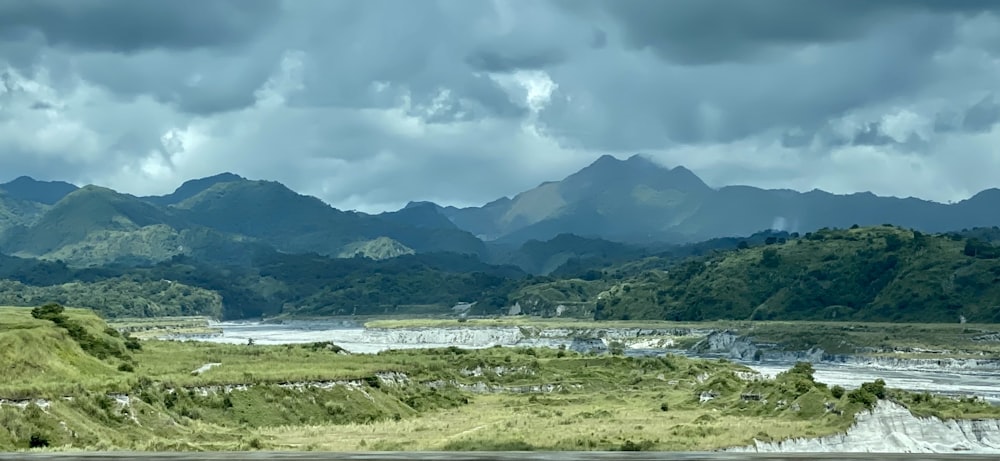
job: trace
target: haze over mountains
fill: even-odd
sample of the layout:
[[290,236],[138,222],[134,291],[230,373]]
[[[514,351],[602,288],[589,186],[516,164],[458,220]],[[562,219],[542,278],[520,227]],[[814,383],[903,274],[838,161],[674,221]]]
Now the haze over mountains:
[[[185,182],[174,192],[166,196],[137,197],[96,186],[77,187],[63,182],[43,182],[23,177],[0,186],[0,252],[21,256],[62,260],[76,266],[155,263],[181,255],[238,264],[257,250],[318,254],[337,257],[365,256],[378,259],[414,253],[449,252],[471,254],[491,263],[514,263],[533,272],[544,272],[556,262],[585,253],[626,252],[655,245],[688,243],[723,237],[739,237],[770,229],[804,233],[821,228],[888,223],[930,232],[1000,225],[1000,190],[989,189],[957,204],[944,204],[911,198],[878,197],[869,193],[835,195],[820,191],[767,190],[745,186],[710,187],[685,167],[665,168],[637,154],[623,161],[607,155],[560,181],[548,182],[510,198],[502,198],[480,207],[464,208],[444,207],[428,202],[412,202],[401,210],[374,215],[338,210],[313,197],[301,195],[276,182],[249,180],[230,173]],[[547,249],[532,240],[549,241]],[[575,234],[584,238],[569,238],[562,234]]]

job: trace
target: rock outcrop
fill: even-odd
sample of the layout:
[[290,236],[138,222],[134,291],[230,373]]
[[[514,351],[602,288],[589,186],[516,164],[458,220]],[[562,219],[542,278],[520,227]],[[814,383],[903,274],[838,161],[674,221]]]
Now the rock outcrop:
[[874,410],[859,414],[855,423],[846,433],[812,439],[794,439],[777,442],[756,442],[754,446],[734,448],[726,451],[745,452],[813,452],[937,453],[1000,453],[1000,420],[951,420],[945,421],[935,418],[921,418],[913,415],[903,406],[887,401],[880,401]]

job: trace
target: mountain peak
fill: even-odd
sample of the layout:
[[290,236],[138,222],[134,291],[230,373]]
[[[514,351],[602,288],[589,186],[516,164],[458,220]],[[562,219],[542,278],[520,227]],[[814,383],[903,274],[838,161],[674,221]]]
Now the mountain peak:
[[163,196],[145,197],[147,201],[164,206],[174,205],[190,198],[217,184],[231,182],[245,181],[246,179],[233,173],[228,172],[224,172],[216,175],[186,181],[179,186],[173,193]]
[[429,208],[436,209],[440,208],[436,203],[429,201],[410,201],[401,209],[422,208]]
[[0,184],[0,190],[6,191],[9,196],[19,199],[51,205],[57,202],[70,193],[78,189],[76,185],[61,181],[40,181],[28,176],[21,176],[5,184]]
[[574,185],[570,188],[590,188],[596,185],[620,184],[631,185],[642,183],[660,186],[669,184],[679,190],[692,191],[700,191],[710,189],[695,173],[681,166],[673,168],[668,168],[641,154],[635,154],[625,160],[620,160],[610,155],[603,155],[590,165],[565,179],[564,184],[568,182]]
[[625,162],[626,163],[634,165],[648,166],[661,167],[661,166],[652,161],[649,157],[641,154],[634,154],[628,158]]

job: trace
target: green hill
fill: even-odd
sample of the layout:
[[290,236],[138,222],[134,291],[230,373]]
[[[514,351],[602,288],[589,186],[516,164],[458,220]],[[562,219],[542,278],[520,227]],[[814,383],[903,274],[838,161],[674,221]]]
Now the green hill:
[[80,385],[90,385],[101,388],[107,383],[115,382],[121,373],[116,367],[132,361],[129,349],[137,346],[109,328],[93,311],[82,309],[68,309],[61,313],[57,322],[44,318],[35,318],[30,308],[0,307],[0,363],[4,364],[4,378],[0,386],[0,398],[18,398],[27,389],[33,389],[32,395],[57,396]]
[[175,206],[189,219],[201,225],[227,232],[257,238],[287,252],[309,253],[313,252],[326,255],[338,255],[349,245],[359,241],[388,237],[418,252],[449,251],[461,253],[480,254],[484,251],[482,242],[466,232],[455,229],[435,229],[412,227],[365,214],[338,210],[314,197],[301,195],[276,182],[243,180],[218,183]]
[[[112,264],[129,265],[153,264],[180,255],[188,255],[215,262],[245,264],[259,244],[244,236],[230,235],[193,224],[164,208],[159,207],[133,196],[94,186],[87,186],[71,193],[35,218],[23,211],[12,214],[20,219],[19,226],[8,235],[3,249],[15,255],[62,261],[77,267],[100,266]],[[0,205],[0,217],[3,209]]]
[[0,305],[23,306],[35,306],[51,302],[91,309],[105,317],[148,317],[197,315],[221,318],[223,314],[222,296],[214,292],[168,280],[137,280],[133,277],[118,277],[92,282],[72,282],[46,286],[35,286],[9,280],[0,280]]
[[69,245],[85,241],[95,232],[127,232],[159,224],[166,224],[173,228],[178,228],[179,220],[169,215],[163,210],[129,195],[121,194],[109,189],[93,186],[87,186],[69,194],[57,203],[40,218],[24,235],[9,244],[14,247],[22,254],[33,256],[40,256]]
[[595,316],[600,319],[629,319],[709,320],[714,319],[848,320],[910,322],[958,322],[963,318],[970,322],[1000,322],[1000,252],[997,247],[958,236],[934,236],[887,226],[838,230],[823,230],[793,239],[771,239],[765,245],[726,252],[708,258],[693,260],[667,270],[650,270],[614,284],[595,299]]

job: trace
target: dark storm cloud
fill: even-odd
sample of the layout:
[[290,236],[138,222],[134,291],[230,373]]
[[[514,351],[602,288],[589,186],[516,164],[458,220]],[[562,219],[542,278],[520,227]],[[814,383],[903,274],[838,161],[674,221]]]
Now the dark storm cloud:
[[[560,85],[553,103],[543,114],[543,120],[552,133],[569,142],[617,151],[657,149],[674,144],[730,142],[783,126],[818,126],[851,110],[912,94],[940,74],[924,41],[951,36],[950,21],[937,17],[907,17],[882,25],[868,43],[838,43],[810,51],[814,56],[763,63],[743,62],[720,63],[710,66],[684,66],[647,60],[640,69],[624,56],[596,52],[572,66],[553,69],[551,73]],[[927,35],[923,40],[913,40],[909,35],[918,29]],[[585,109],[579,101],[588,101],[601,110]]]
[[975,133],[989,132],[1000,120],[1000,104],[996,100],[995,93],[990,93],[962,110],[949,110],[935,114],[933,128],[936,133],[948,133],[960,131]]
[[965,111],[962,123],[962,128],[971,132],[986,132],[991,130],[994,125],[1000,122],[1000,103],[996,102],[994,94],[990,94],[975,104],[970,107]]
[[196,114],[209,114],[242,108],[254,103],[254,91],[266,81],[281,57],[262,53],[249,60],[246,56],[233,55],[219,56],[209,52],[194,51],[172,55],[156,51],[127,57],[116,54],[97,54],[78,60],[74,69],[92,83],[97,84],[122,97],[133,97],[146,94],[165,104],[170,104],[185,112]]
[[561,62],[565,60],[566,56],[561,50],[542,50],[536,53],[516,54],[505,53],[501,51],[489,49],[478,49],[466,58],[466,62],[474,69],[489,72],[502,73],[520,70],[527,70],[542,69]]
[[[88,82],[100,85],[120,97],[130,98],[146,94],[188,113],[209,114],[242,108],[253,102],[253,92],[267,78],[280,52],[267,53],[255,48],[247,54],[239,51],[266,34],[279,22],[282,2],[267,0],[146,1],[87,0],[71,1],[44,0],[20,1],[0,0],[0,59],[28,74],[33,74],[40,67],[45,67],[53,81],[66,80],[65,85],[76,84],[71,75],[77,73]],[[201,73],[206,77],[195,83],[192,76]]]
[[[591,2],[590,10],[602,10],[622,24],[629,45],[641,48],[650,47],[667,60],[694,65],[730,61],[743,61],[762,56],[773,47],[852,40],[867,34],[893,15],[920,13],[959,13],[972,14],[1000,9],[998,2],[982,0],[933,1],[891,0],[881,1],[859,0],[820,1],[812,0],[765,0],[750,2],[735,0],[679,0],[675,1],[638,0],[613,2]],[[583,9],[569,1],[571,9]]]
[[49,44],[77,49],[128,53],[150,48],[183,49],[229,45],[249,40],[274,21],[280,3],[269,0],[200,0],[196,1],[112,0],[29,0],[0,0],[0,29],[8,39],[20,35],[24,38],[34,33],[42,34]]

